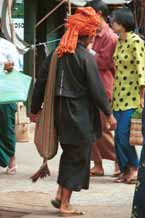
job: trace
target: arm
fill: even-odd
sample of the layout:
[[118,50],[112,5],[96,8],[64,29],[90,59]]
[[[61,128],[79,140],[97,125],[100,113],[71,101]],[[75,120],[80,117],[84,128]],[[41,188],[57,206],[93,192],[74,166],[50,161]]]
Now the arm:
[[94,49],[96,52],[95,58],[96,58],[97,63],[100,70],[106,70],[113,69],[114,71],[114,65],[113,56],[116,46],[117,40],[118,39],[113,36],[111,37],[113,38],[109,38],[109,37],[104,40],[102,45],[101,49],[97,51],[97,50],[95,50],[95,44],[94,45]]
[[14,44],[13,44],[9,42],[9,49],[7,55],[7,60],[6,67],[8,72],[12,71],[10,70],[11,66],[13,66],[12,70],[15,69],[16,71],[20,71],[19,60],[19,54]]
[[88,88],[90,96],[93,101],[94,105],[98,108],[99,108],[103,111],[105,115],[110,115],[111,113],[111,109],[110,104],[107,97],[103,86],[99,76],[98,71],[97,65],[95,60],[91,55],[87,55],[85,64],[86,74],[88,84]]
[[91,56],[88,56],[87,60],[86,61],[86,70],[87,78],[89,93],[95,107],[101,109],[106,116],[106,121],[108,124],[108,128],[111,129],[115,129],[116,127],[116,121],[112,113],[112,112],[109,101],[107,97],[103,86],[98,73],[98,70],[95,59]]
[[140,105],[143,109],[144,105],[144,101],[145,85],[145,48],[144,43],[142,39],[138,39],[140,40],[135,40],[133,50],[135,63],[136,65],[136,71],[138,75],[138,81],[140,88]]
[[144,108],[144,101],[145,89],[145,85],[143,86],[141,86],[140,91],[140,104],[141,108]]
[[46,59],[42,65],[41,69],[38,75],[38,77],[35,84],[33,91],[32,97],[31,108],[31,113],[33,114],[37,114],[41,109],[42,104],[44,99],[45,88],[48,76],[49,67],[52,55],[52,52]]

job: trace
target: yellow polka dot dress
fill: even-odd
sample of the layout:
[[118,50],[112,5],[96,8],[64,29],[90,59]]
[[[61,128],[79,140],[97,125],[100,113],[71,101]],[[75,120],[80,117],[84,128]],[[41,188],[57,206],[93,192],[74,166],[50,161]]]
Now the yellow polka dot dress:
[[126,40],[122,41],[119,38],[114,56],[114,59],[116,68],[116,72],[115,79],[113,94],[113,110],[116,111],[122,111],[127,110],[132,108],[136,108],[140,107],[140,87],[145,84],[145,47],[144,42],[139,36],[132,32],[129,32]]

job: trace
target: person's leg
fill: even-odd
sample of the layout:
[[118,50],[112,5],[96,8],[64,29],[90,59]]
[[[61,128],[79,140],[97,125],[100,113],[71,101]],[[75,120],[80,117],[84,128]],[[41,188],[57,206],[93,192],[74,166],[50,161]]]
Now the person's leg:
[[72,192],[72,191],[66,188],[62,188],[61,201],[60,211],[63,213],[68,213],[71,209],[69,204]]
[[102,176],[104,175],[104,171],[103,167],[101,154],[98,146],[98,145],[97,141],[96,143],[93,143],[91,153],[92,151],[92,159],[94,163],[94,165],[90,170],[90,176]]
[[61,200],[62,196],[62,186],[59,185],[58,188],[55,199],[60,200]]
[[62,196],[62,186],[59,185],[56,193],[55,199],[51,200],[51,203],[55,208],[60,209]]
[[61,206],[60,207],[60,215],[66,216],[73,215],[84,215],[85,213],[76,209],[72,208],[69,203],[70,201],[70,199],[72,194],[72,190],[68,189],[63,187],[62,190]]
[[121,173],[118,163],[117,159],[115,162],[114,168],[114,172],[113,177],[116,177],[121,175]]
[[15,175],[16,173],[17,168],[16,164],[16,160],[15,155],[10,158],[10,159],[6,173],[9,175]]
[[[85,144],[80,146],[78,145],[71,145],[65,144],[67,145],[62,145],[63,152],[61,156],[59,168],[59,173],[57,183],[58,181],[59,187],[59,188],[56,195],[56,198],[59,198],[61,194],[60,205],[60,213],[63,214],[67,214],[82,215],[83,213],[74,209],[70,207],[70,200],[72,192],[73,191],[79,191],[82,189],[88,189],[89,183],[89,179],[90,159],[90,146]],[[53,206],[55,205],[52,202]]]
[[11,169],[15,167],[16,167],[16,160],[15,155],[11,157],[10,160],[8,167]]
[[[102,161],[102,159],[113,160],[111,161],[116,161],[115,147],[114,138],[114,133],[106,128],[106,120],[104,114],[100,112],[101,121],[102,129],[102,134],[101,138],[98,139],[92,146],[92,160],[94,160],[94,166],[91,170],[91,174],[95,175],[96,174],[100,175],[104,175],[104,171]],[[115,173],[117,173],[119,172],[118,169],[115,168]]]
[[0,105],[0,164],[2,167],[6,167],[7,166],[11,163],[11,165],[14,165],[15,159],[15,146],[16,142],[15,133],[15,117],[16,105],[14,104],[3,104],[5,105]]
[[137,173],[138,161],[137,155],[134,147],[129,144],[130,125],[130,122],[131,116],[134,111],[133,109],[131,110],[123,111],[119,112],[115,112],[114,114],[117,120],[117,124],[118,124],[115,134],[116,152],[118,160],[119,165],[121,170],[125,175],[125,178],[122,180],[127,180],[129,175],[129,180],[134,178]]

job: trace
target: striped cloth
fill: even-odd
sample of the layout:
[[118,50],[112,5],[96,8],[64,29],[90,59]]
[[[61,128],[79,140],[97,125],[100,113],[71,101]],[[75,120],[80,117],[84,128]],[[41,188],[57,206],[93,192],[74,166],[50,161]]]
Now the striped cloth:
[[130,137],[129,139],[130,145],[142,145],[143,143],[142,128],[142,123],[141,119],[137,119],[133,118],[131,120],[130,133]]
[[44,101],[43,108],[40,117],[39,121],[36,124],[35,136],[34,141],[36,145],[38,151],[40,155],[41,156],[46,160],[52,159],[56,154],[57,153],[58,145],[57,137],[56,132],[54,125],[54,106],[55,88],[56,72],[57,60],[57,56],[56,51],[55,51],[52,56],[51,62],[49,68],[48,78],[45,90]]

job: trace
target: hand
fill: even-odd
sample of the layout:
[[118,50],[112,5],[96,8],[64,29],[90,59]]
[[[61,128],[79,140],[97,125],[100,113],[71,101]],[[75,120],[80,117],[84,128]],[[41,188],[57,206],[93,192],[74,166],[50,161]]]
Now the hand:
[[14,64],[13,62],[8,62],[4,64],[4,70],[9,71],[7,72],[11,72],[13,70]]
[[90,49],[92,49],[93,45],[93,43],[89,43],[89,45],[87,47],[88,51]]
[[144,100],[145,90],[145,86],[141,86],[140,93],[140,107],[143,108],[144,108]]
[[40,120],[41,111],[40,111],[36,114],[30,113],[29,116],[31,122],[36,122],[34,123],[38,122],[39,118]]
[[117,122],[112,113],[110,116],[106,116],[106,120],[107,124],[106,122],[107,129],[111,130],[115,130],[117,127]]
[[144,108],[144,97],[141,97],[140,100],[140,107],[143,108]]

